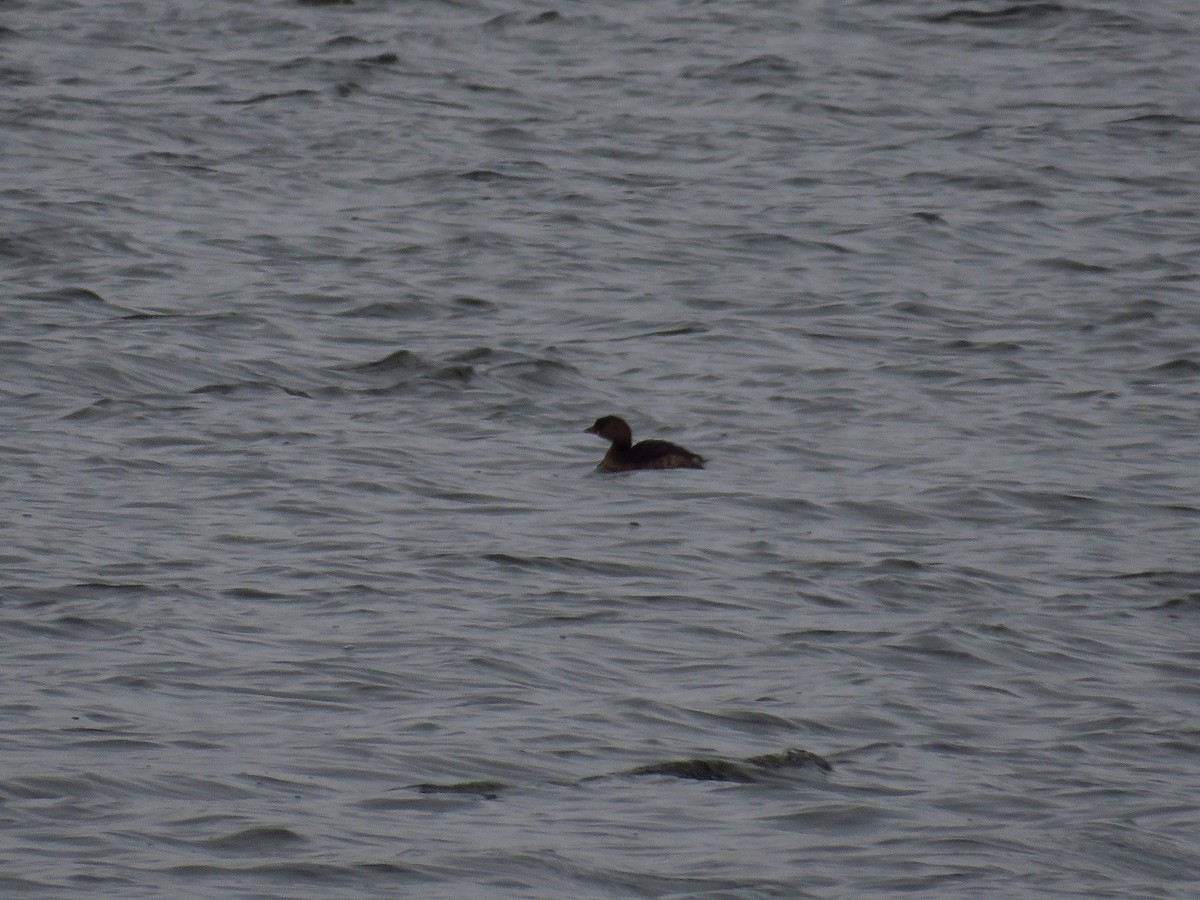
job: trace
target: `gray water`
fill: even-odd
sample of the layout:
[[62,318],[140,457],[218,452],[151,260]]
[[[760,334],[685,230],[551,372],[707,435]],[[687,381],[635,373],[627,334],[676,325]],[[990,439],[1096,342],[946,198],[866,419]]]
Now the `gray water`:
[[[0,685],[0,891],[7,897],[531,897],[1196,896],[1200,793],[1200,477],[1195,436],[1200,386],[1200,30],[1192,3],[741,0],[236,2],[17,2],[0,5],[0,411]],[[607,412],[710,457],[708,469],[607,476],[592,471],[605,446],[582,429]],[[831,763],[763,766],[795,747]]]

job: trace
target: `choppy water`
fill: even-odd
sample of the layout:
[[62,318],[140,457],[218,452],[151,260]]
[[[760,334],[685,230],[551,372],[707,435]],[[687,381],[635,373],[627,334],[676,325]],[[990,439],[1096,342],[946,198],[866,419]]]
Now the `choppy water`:
[[[1200,61],[1195,11],[1188,2],[611,2],[58,2],[1,6],[0,461],[0,887],[6,897],[528,897],[1195,896],[1200,890],[1195,834],[1200,796],[1200,484],[1196,441],[1200,378]],[[707,471],[593,474],[604,447],[581,429],[605,412],[711,457]]]

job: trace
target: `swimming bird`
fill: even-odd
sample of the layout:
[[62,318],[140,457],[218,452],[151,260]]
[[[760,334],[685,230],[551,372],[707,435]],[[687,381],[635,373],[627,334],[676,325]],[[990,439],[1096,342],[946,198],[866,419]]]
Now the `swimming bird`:
[[622,419],[612,414],[597,419],[585,432],[598,435],[610,441],[611,445],[597,468],[609,472],[618,472],[647,469],[704,468],[705,459],[699,455],[668,441],[652,439],[633,444],[631,427]]

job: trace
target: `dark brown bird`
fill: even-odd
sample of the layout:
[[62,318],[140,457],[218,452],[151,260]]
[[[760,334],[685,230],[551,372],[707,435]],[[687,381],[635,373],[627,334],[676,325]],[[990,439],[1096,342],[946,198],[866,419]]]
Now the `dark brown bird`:
[[597,468],[602,471],[617,472],[646,469],[703,468],[705,461],[703,457],[675,444],[662,440],[646,440],[633,444],[631,427],[622,419],[616,416],[609,415],[600,418],[584,432],[596,434],[610,441],[611,445]]

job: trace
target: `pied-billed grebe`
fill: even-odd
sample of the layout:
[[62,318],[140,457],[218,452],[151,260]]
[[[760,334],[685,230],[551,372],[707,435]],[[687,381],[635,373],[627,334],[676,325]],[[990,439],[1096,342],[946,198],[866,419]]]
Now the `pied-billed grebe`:
[[611,446],[598,466],[601,471],[617,472],[646,469],[704,468],[704,458],[682,447],[663,440],[645,440],[633,445],[631,427],[622,419],[616,416],[609,415],[600,418],[584,432],[595,434],[611,441]]

